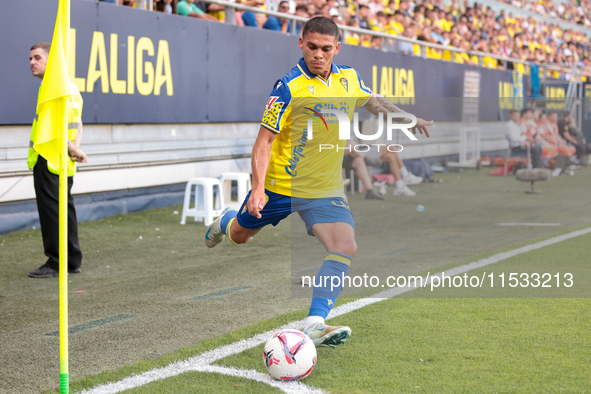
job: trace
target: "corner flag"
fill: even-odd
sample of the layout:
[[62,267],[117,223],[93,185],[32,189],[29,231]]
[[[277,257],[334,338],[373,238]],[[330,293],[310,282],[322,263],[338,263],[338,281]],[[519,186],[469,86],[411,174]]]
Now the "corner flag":
[[38,118],[36,136],[33,142],[33,148],[59,171],[59,322],[60,344],[60,393],[69,393],[68,316],[68,208],[68,123],[70,108],[68,97],[77,93],[72,86],[68,74],[70,15],[70,0],[59,0],[58,12],[48,60],[38,98],[37,109]]

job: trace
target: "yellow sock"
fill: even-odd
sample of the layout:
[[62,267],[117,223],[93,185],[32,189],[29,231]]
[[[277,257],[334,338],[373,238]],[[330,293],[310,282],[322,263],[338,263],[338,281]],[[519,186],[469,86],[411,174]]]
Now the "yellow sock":
[[228,223],[227,227],[226,228],[226,234],[228,238],[228,240],[232,243],[236,245],[240,245],[239,244],[232,240],[231,235],[231,226],[235,218],[232,218]]

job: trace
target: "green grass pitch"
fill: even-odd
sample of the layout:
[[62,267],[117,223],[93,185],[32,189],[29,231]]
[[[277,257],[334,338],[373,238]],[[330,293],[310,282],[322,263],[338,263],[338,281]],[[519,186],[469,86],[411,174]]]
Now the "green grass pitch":
[[[294,297],[292,276],[317,270],[325,252],[312,237],[306,235],[299,217],[261,231],[252,242],[238,248],[225,242],[210,252],[202,243],[206,228],[199,222],[180,226],[179,206],[80,223],[81,245],[85,256],[82,275],[69,275],[70,325],[85,328],[70,335],[71,393],[168,365],[306,317],[309,299]],[[591,318],[589,249],[591,235],[587,234],[507,259],[467,274],[526,272],[573,272],[576,286],[572,290],[519,288],[418,290],[342,315],[328,323],[350,325],[354,334],[341,349],[319,349],[318,366],[304,384],[330,393],[591,393]],[[583,169],[573,177],[559,177],[535,186],[544,192],[534,196],[522,193],[529,185],[517,182],[511,177],[489,177],[482,171],[436,174],[444,183],[416,185],[416,198],[394,198],[390,192],[385,201],[365,201],[359,193],[348,198],[355,217],[359,249],[349,275],[368,273],[404,275],[435,273],[502,252],[591,226],[591,170]],[[6,367],[0,369],[0,393],[55,393],[58,385],[59,355],[58,337],[46,335],[57,330],[57,279],[28,279],[26,272],[43,264],[40,230],[36,229],[0,236],[0,358]],[[171,393],[280,392],[263,383],[219,374],[191,372],[133,389],[129,393]],[[261,345],[215,363],[264,372]],[[380,289],[348,289],[338,305],[384,290]],[[560,224],[556,226],[499,226],[509,222]],[[416,210],[418,204],[427,207],[423,213]]]

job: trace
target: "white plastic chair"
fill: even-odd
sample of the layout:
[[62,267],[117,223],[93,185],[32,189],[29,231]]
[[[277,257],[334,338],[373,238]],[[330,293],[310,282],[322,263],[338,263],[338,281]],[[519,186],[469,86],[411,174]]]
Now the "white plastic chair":
[[[225,172],[220,177],[220,181],[223,193],[223,201],[225,207],[231,207],[234,209],[239,209],[251,188],[251,181],[250,174],[246,173],[230,172]],[[237,181],[237,201],[232,201],[232,181]]]
[[[185,225],[187,217],[194,217],[196,221],[203,221],[204,225],[208,226],[213,222],[215,217],[220,216],[224,208],[224,203],[222,198],[222,186],[218,178],[207,178],[197,177],[189,180],[186,185],[182,215],[180,224]],[[195,199],[193,208],[190,207],[193,188],[195,189]],[[215,197],[215,190],[217,187],[217,200]]]

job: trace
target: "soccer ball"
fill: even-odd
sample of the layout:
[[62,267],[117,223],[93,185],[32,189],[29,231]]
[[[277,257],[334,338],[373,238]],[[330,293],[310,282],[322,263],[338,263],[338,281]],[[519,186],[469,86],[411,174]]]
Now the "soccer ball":
[[317,357],[316,347],[310,338],[303,332],[296,330],[283,330],[274,334],[272,338],[267,341],[263,351],[263,359],[267,369],[274,379],[285,381],[301,380],[308,376],[312,371],[316,363]]

